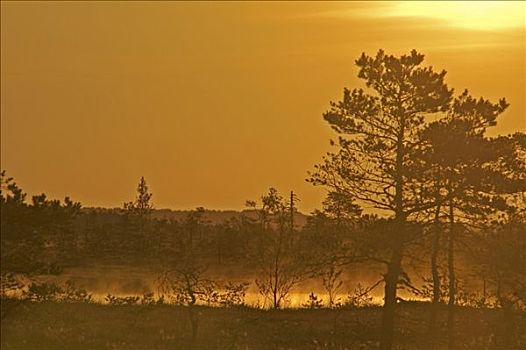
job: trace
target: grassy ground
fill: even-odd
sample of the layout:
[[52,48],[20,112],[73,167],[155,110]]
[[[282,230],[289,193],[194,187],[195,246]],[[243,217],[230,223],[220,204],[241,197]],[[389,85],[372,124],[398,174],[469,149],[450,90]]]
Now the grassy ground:
[[[95,304],[39,303],[25,302],[13,307],[13,301],[3,300],[2,305],[1,349],[32,349],[36,350],[59,349],[216,349],[374,349],[378,347],[381,307],[333,310],[327,309],[294,309],[271,311],[247,308],[222,309],[197,306],[190,308],[164,305],[146,306],[114,306]],[[457,312],[457,341],[459,349],[526,349],[526,314],[516,313],[504,323],[502,311],[459,308]],[[437,339],[431,341],[427,332],[427,322],[429,315],[429,305],[425,304],[400,305],[398,312],[397,333],[397,349],[445,349],[445,309],[441,312],[439,321],[440,329]],[[197,335],[193,341],[190,311],[197,320]]]

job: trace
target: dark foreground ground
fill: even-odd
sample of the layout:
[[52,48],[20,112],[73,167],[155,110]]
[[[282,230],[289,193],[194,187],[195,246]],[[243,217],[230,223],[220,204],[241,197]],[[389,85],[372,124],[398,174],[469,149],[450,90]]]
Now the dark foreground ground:
[[[74,304],[47,302],[42,303],[24,302],[13,307],[13,300],[2,301],[1,350],[18,349],[44,350],[49,349],[90,349],[279,349],[377,349],[380,332],[381,307],[338,309],[305,309],[269,311],[247,308],[219,308],[197,307],[189,308],[164,305],[144,306],[139,305],[115,306],[82,303]],[[505,317],[502,310],[458,308],[457,313],[457,349],[526,349],[526,314],[517,312]],[[397,349],[446,349],[445,324],[445,309],[441,311],[438,336],[433,342],[428,335],[429,304],[424,304],[399,305],[397,332]],[[189,311],[193,312],[197,322],[197,335],[193,341]]]

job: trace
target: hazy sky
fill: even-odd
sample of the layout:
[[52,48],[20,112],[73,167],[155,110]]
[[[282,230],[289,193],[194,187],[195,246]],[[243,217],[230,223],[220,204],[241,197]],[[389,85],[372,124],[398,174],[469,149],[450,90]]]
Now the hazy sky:
[[526,130],[525,91],[526,2],[479,3],[311,2],[222,2],[132,2],[1,2],[1,166],[30,194],[44,192],[53,197],[69,196],[87,206],[119,206],[132,199],[139,177],[144,175],[152,190],[155,207],[181,209],[202,206],[215,209],[241,209],[246,199],[256,199],[272,185],[285,193],[294,189],[301,199],[300,210],[307,212],[319,206],[325,191],[305,182],[306,174],[329,148],[328,141],[334,135],[321,116],[332,100],[340,99],[343,87],[357,87],[355,59],[363,52],[374,55],[380,47],[398,56],[415,48],[426,55],[426,64],[448,71],[447,82],[458,91],[468,88],[474,95],[494,99],[505,97],[511,104],[492,134]]

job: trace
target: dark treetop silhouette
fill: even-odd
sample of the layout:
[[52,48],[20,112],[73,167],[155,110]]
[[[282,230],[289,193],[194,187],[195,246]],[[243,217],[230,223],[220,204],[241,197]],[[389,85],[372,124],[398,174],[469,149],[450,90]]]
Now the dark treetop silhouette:
[[[423,176],[421,163],[435,148],[437,157],[433,164],[427,163],[426,167],[433,171],[448,157],[461,166],[463,173],[456,175],[469,181],[468,173],[476,173],[488,163],[498,161],[496,156],[479,157],[485,153],[479,146],[485,145],[484,134],[485,128],[495,124],[496,117],[506,109],[507,104],[503,98],[497,105],[482,99],[476,101],[465,92],[452,102],[453,90],[448,88],[444,81],[445,71],[435,72],[432,67],[423,67],[424,56],[413,50],[410,54],[399,57],[386,54],[380,49],[374,58],[364,54],[355,62],[359,68],[358,77],[364,80],[370,92],[359,89],[344,89],[343,99],[338,102],[332,102],[330,110],[324,114],[324,118],[339,135],[338,141],[330,141],[339,148],[337,152],[327,154],[322,164],[317,166],[309,180],[316,185],[324,185],[361,203],[391,214],[392,220],[391,232],[388,237],[390,249],[385,278],[382,349],[392,349],[395,312],[398,285],[402,276],[402,264],[405,246],[414,234],[409,223],[425,212],[446,202],[453,203],[460,194],[466,194],[464,186],[453,186],[451,181],[444,186],[449,186],[444,192],[436,187],[436,178]],[[447,124],[448,139],[441,140],[448,150],[443,152],[437,142],[432,144],[430,136],[439,132],[439,127]],[[467,145],[469,151],[459,153],[454,145],[465,147],[464,141],[473,141]],[[442,116],[440,122],[430,125],[428,119]],[[524,190],[524,178],[516,189],[516,191]],[[451,303],[455,302],[453,288],[450,293]],[[469,152],[476,152],[478,157],[473,158]],[[465,126],[458,129],[457,124]]]

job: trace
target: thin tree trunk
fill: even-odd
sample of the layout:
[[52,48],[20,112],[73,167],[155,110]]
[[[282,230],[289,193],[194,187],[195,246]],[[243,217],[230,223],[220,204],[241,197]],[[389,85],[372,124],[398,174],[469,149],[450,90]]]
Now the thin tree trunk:
[[397,235],[394,239],[392,246],[392,250],[391,257],[385,277],[384,302],[384,308],[382,318],[382,335],[380,347],[383,350],[388,350],[392,349],[394,338],[394,329],[396,312],[397,298],[397,289],[399,277],[401,273],[401,265],[403,253],[403,243],[402,238],[405,227],[405,219],[401,214],[396,220],[395,231]]
[[404,159],[405,151],[404,147],[405,125],[405,116],[401,109],[396,113],[400,119],[400,129],[398,130],[396,155],[395,176],[394,175],[395,189],[394,201],[395,207],[395,230],[391,245],[391,256],[385,277],[384,308],[382,318],[382,335],[380,345],[381,350],[391,350],[394,342],[394,336],[395,316],[397,300],[397,290],[398,282],[401,271],[401,266],[403,251],[403,241],[406,219],[403,203],[404,165]]
[[454,249],[455,239],[454,230],[455,222],[454,224],[453,200],[451,199],[449,203],[449,216],[450,226],[448,238],[448,266],[449,288],[448,313],[448,324],[447,328],[448,334],[448,349],[453,350],[455,347],[455,338],[454,334],[455,328],[454,321],[454,313],[456,293],[456,281],[454,265]]
[[497,345],[499,345],[506,349],[513,349],[515,345],[514,342],[514,329],[515,327],[513,317],[512,309],[512,305],[511,301],[506,298],[502,296],[501,277],[497,275],[497,287],[496,294],[497,300],[501,310],[501,315],[502,321],[499,333],[501,339],[497,341]]
[[400,244],[393,250],[387,273],[385,277],[385,289],[384,306],[382,322],[382,336],[381,349],[386,350],[391,350],[394,339],[394,327],[397,298],[397,289],[399,274],[400,276],[401,266],[402,248]]
[[436,335],[436,321],[441,294],[440,277],[438,267],[438,261],[439,247],[441,232],[440,223],[439,219],[441,206],[438,204],[435,213],[433,232],[433,236],[431,258],[432,281],[433,283],[433,294],[432,305],[429,324],[429,330],[434,339]]
[[274,306],[275,310],[280,308],[280,304],[281,298],[278,297],[279,286],[280,280],[280,273],[281,275],[280,269],[281,247],[282,243],[283,235],[282,229],[280,229],[278,245],[274,263],[274,287],[273,294],[274,302]]

